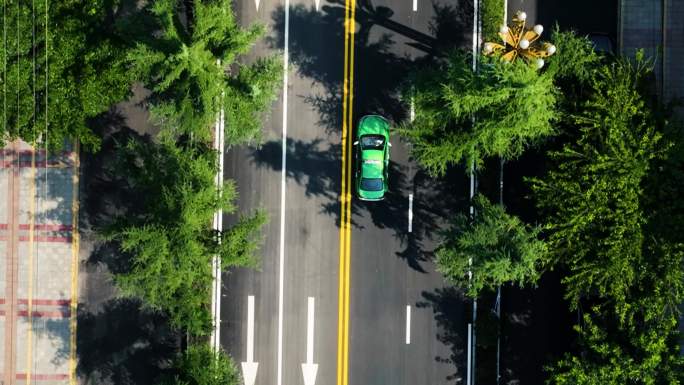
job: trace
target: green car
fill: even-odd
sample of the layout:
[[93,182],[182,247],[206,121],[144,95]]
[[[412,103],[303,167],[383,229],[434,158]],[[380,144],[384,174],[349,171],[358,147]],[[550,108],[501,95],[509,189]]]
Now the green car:
[[361,118],[359,122],[356,139],[354,143],[357,163],[355,173],[357,195],[361,200],[372,201],[378,201],[383,199],[388,187],[389,146],[391,147],[389,140],[389,132],[390,124],[386,119],[378,115],[368,115]]

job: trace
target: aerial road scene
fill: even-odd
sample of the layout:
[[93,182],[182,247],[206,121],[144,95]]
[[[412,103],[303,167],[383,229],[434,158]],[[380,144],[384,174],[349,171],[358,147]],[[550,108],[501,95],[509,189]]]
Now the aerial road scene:
[[2,0],[0,87],[0,385],[684,385],[684,37],[684,0]]

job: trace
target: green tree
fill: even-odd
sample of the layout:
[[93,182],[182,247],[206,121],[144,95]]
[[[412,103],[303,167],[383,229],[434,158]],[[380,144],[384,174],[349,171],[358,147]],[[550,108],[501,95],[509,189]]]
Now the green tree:
[[0,67],[0,78],[2,82],[1,105],[3,109],[3,120],[0,126],[0,146],[4,141],[21,138],[30,143],[39,140],[47,131],[47,142],[52,149],[61,149],[66,140],[78,139],[85,149],[98,150],[100,141],[88,126],[88,119],[108,110],[111,105],[127,98],[132,81],[125,63],[126,48],[122,41],[116,38],[113,29],[117,0],[65,0],[50,2],[47,10],[45,2],[38,1],[34,3],[23,1],[3,2],[3,14],[0,29],[5,31],[0,49],[3,63]]
[[[179,135],[191,133],[201,141],[210,137],[209,127],[215,121],[222,105],[225,110],[225,122],[227,145],[260,138],[261,115],[275,98],[282,74],[277,56],[259,59],[252,64],[238,63],[238,58],[247,52],[264,30],[262,26],[253,26],[246,30],[239,26],[232,12],[232,0],[196,0],[192,2],[192,9],[184,9],[182,0],[156,0],[145,11],[153,21],[154,29],[160,31],[155,38],[139,38],[135,48],[127,55],[136,78],[152,91],[150,99],[152,119],[157,123]],[[217,59],[221,60],[221,66],[217,65]]]
[[[658,384],[667,385],[681,384],[684,380],[684,358],[679,353],[677,342],[677,317],[671,313],[629,328],[615,328],[615,320],[611,323],[610,311],[594,308],[590,314],[585,314],[583,318],[584,325],[575,327],[580,337],[581,352],[577,354],[568,354],[554,365],[546,368],[551,373],[547,384],[566,385],[654,385]],[[650,307],[649,311],[660,313],[658,309]]]
[[481,8],[480,14],[482,21],[482,31],[484,41],[491,41],[500,40],[498,33],[501,26],[505,24],[504,17],[504,11],[506,6],[503,0],[485,0],[479,3]]
[[[557,25],[551,31],[551,40],[557,49],[555,54],[547,59],[548,65],[546,71],[550,73],[556,80],[557,83],[559,79],[571,81],[574,85],[585,85],[593,78],[595,69],[601,65],[601,57],[597,54],[593,48],[593,44],[586,36],[579,36],[575,33],[571,31],[561,31]],[[564,87],[564,92],[559,96],[564,96],[566,87]]]
[[173,364],[173,375],[163,379],[157,384],[162,385],[238,385],[242,383],[239,370],[228,354],[221,350],[215,352],[207,345],[195,345],[188,348]]
[[470,56],[454,50],[448,57],[436,65],[422,70],[415,74],[406,98],[413,98],[416,113],[413,121],[404,123],[399,132],[413,144],[412,153],[421,165],[433,174],[443,175],[448,166],[472,161],[481,168],[485,157],[495,156],[512,159],[520,155],[527,146],[553,134],[553,122],[555,118],[557,93],[551,74],[539,71],[521,61],[507,63],[495,58],[481,57],[479,72],[472,72]]
[[156,144],[131,141],[120,150],[120,173],[127,175],[129,187],[140,197],[139,206],[143,208],[139,212],[127,213],[104,232],[105,239],[116,242],[123,253],[131,257],[130,269],[115,275],[115,280],[123,295],[141,298],[148,306],[165,311],[174,326],[184,329],[194,335],[202,335],[211,329],[211,316],[209,310],[210,290],[212,279],[211,262],[214,255],[220,256],[224,270],[236,266],[254,266],[256,261],[253,255],[258,243],[258,231],[266,218],[262,212],[243,218],[231,228],[219,233],[211,229],[213,214],[220,208],[226,213],[235,213],[234,201],[237,195],[234,184],[228,181],[219,195],[213,181],[217,168],[216,152],[207,149],[178,145],[168,138]]
[[574,306],[582,296],[595,295],[624,303],[636,280],[637,270],[643,265],[644,227],[646,220],[642,205],[644,198],[643,185],[655,158],[662,156],[663,151],[662,136],[656,129],[650,112],[636,86],[649,71],[648,63],[639,56],[635,65],[625,58],[600,68],[591,82],[594,93],[574,119],[580,133],[577,143],[566,144],[562,150],[551,154],[558,166],[543,180],[533,180],[533,187],[539,206],[549,214],[546,226],[550,232],[549,240],[554,261],[568,268],[569,273],[564,279],[568,297]]
[[[492,289],[504,283],[513,283],[520,286],[537,283],[547,252],[546,244],[539,238],[540,228],[529,228],[516,217],[507,214],[501,206],[493,205],[482,195],[477,195],[474,199],[474,204],[477,214],[473,220],[462,214],[456,217],[450,230],[445,233],[446,239],[437,251],[437,268],[448,280],[462,288],[467,289],[468,296],[475,297],[484,289]],[[472,281],[468,277],[468,271],[472,271]]]

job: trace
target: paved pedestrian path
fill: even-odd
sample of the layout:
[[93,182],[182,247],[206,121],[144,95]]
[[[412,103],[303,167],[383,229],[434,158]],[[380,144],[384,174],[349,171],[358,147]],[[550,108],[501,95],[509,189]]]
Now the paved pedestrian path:
[[29,144],[16,140],[0,150],[0,347],[0,380],[3,385],[37,385],[74,384],[77,288],[78,226],[78,152],[71,149],[58,153],[46,153],[44,149],[34,151]]

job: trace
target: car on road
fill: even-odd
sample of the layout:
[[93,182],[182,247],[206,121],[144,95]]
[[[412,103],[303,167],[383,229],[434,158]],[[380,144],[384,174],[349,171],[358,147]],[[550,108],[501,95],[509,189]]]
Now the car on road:
[[356,159],[355,178],[357,195],[359,199],[367,201],[379,201],[383,199],[388,189],[388,181],[389,151],[391,144],[389,140],[390,124],[388,120],[381,116],[377,115],[366,115],[360,119],[354,144],[355,148]]

